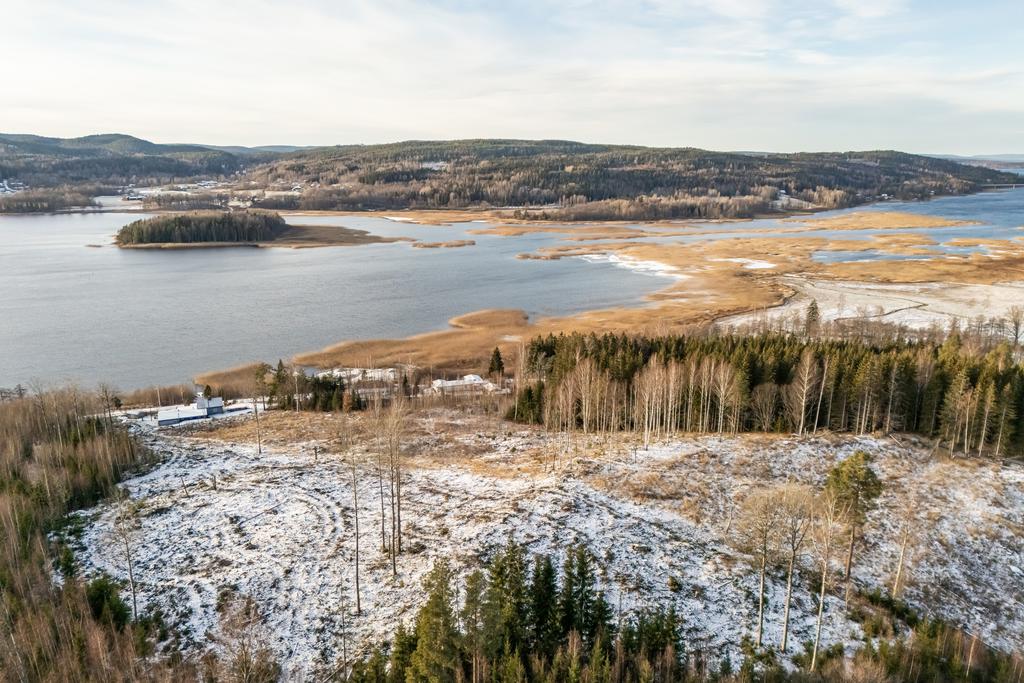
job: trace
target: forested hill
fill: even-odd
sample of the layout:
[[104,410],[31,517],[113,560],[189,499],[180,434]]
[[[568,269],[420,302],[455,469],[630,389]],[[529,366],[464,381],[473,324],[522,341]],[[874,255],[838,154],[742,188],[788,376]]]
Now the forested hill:
[[[123,134],[106,134],[72,138],[57,138],[28,135],[0,133],[0,179],[13,179],[35,188],[87,184],[123,185],[131,183],[142,185],[174,181],[178,179],[232,173],[243,167],[239,157],[234,154],[197,145],[158,144]],[[262,156],[264,161],[272,155]]]
[[566,141],[462,140],[441,142],[414,141],[384,145],[331,147],[300,151],[250,169],[247,176],[261,186],[282,187],[302,183],[306,189],[301,197],[275,197],[273,208],[445,208],[472,206],[559,206],[559,217],[578,219],[741,216],[770,210],[782,190],[790,197],[824,208],[849,206],[887,195],[900,198],[921,198],[935,195],[974,192],[987,184],[1013,182],[1014,177],[995,170],[960,164],[949,160],[889,151],[781,154],[715,152],[692,148],[659,148],[588,144]]
[[390,144],[309,148],[273,147],[253,148],[158,144],[123,134],[107,134],[65,139],[0,133],[0,179],[12,179],[36,188],[162,184],[195,177],[226,177],[242,171],[245,187],[288,191],[264,198],[263,209],[362,209],[520,207],[520,217],[576,220],[744,217],[777,209],[846,207],[886,196],[905,199],[974,192],[989,184],[1020,182],[1019,176],[950,160],[891,151],[805,153],[791,154],[717,152],[691,148],[658,148],[545,140],[500,140],[413,141]]

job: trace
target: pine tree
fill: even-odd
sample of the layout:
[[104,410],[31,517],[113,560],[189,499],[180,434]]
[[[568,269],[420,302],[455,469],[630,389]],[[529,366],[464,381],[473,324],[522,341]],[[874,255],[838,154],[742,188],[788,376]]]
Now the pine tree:
[[867,514],[874,505],[876,500],[882,491],[882,483],[870,466],[872,461],[871,455],[864,451],[857,451],[834,467],[827,476],[825,489],[837,499],[848,511],[850,535],[844,578],[848,583],[851,574],[855,545],[859,532],[865,521]]

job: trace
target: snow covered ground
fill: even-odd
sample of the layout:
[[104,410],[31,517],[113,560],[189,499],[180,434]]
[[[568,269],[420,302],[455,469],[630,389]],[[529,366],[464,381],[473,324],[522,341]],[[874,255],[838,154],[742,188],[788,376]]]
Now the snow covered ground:
[[643,274],[666,277],[678,280],[688,279],[692,276],[680,272],[677,267],[656,261],[641,260],[613,253],[585,254],[575,257],[591,263],[609,263],[615,266]]
[[[602,587],[623,613],[641,606],[674,603],[684,619],[686,642],[739,662],[738,642],[755,628],[757,578],[747,559],[728,542],[737,500],[751,488],[794,479],[820,487],[829,468],[859,448],[872,453],[887,489],[870,518],[854,576],[861,587],[889,586],[897,560],[906,499],[915,500],[908,517],[914,520],[906,594],[911,605],[972,629],[994,646],[1020,649],[1024,638],[1024,474],[1020,467],[943,460],[912,444],[872,438],[834,437],[714,437],[673,439],[644,450],[630,437],[564,437],[452,412],[434,411],[418,417],[410,438],[403,487],[404,554],[398,557],[397,578],[380,546],[380,505],[373,459],[360,445],[358,480],[363,615],[349,618],[354,636],[364,647],[388,637],[400,620],[410,621],[422,597],[421,580],[436,559],[445,557],[462,570],[476,567],[511,536],[532,551],[559,554],[574,541],[586,542],[600,562]],[[134,550],[140,605],[159,605],[183,631],[190,650],[197,653],[211,645],[207,634],[216,629],[218,602],[227,591],[250,596],[261,606],[273,645],[291,678],[299,678],[337,658],[343,609],[352,609],[354,530],[351,472],[328,440],[272,446],[259,455],[254,445],[146,427],[143,438],[165,459],[157,468],[124,483],[133,500],[141,504]],[[87,575],[102,571],[125,580],[127,567],[110,538],[116,508],[109,504],[80,513],[85,524],[75,552]],[[797,579],[790,653],[813,635],[815,604],[811,574],[806,568]],[[828,598],[825,644],[844,640],[854,649],[861,629],[847,618],[840,597]],[[786,577],[775,569],[768,584],[766,643],[779,642]]]
[[724,317],[717,322],[725,326],[736,326],[763,321],[775,321],[793,316],[802,320],[812,299],[818,302],[822,320],[869,318],[917,329],[925,329],[932,325],[947,329],[955,319],[963,326],[980,315],[987,317],[1007,317],[1010,308],[1024,301],[1024,283],[1018,282],[995,284],[929,283],[895,284],[814,279],[801,276],[787,276],[780,279],[782,283],[793,288],[796,294],[783,305],[767,310]]

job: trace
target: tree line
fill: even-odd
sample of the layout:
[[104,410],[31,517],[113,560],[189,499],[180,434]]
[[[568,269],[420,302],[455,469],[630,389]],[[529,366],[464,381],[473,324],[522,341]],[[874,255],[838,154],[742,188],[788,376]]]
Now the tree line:
[[26,135],[0,134],[0,178],[16,179],[36,187],[95,184],[123,186],[133,183],[140,186],[161,184],[201,176],[230,174],[243,167],[245,160],[225,151],[194,145],[157,144],[122,134],[95,135],[68,139]]
[[523,211],[520,217],[570,220],[637,219],[750,216],[768,210],[780,191],[823,208],[850,206],[885,195],[901,198],[917,198],[974,191],[988,182],[1010,182],[1011,175],[942,160],[894,152],[742,155],[702,150],[583,144],[563,141],[465,140],[442,142],[410,142],[387,145],[333,147],[298,152],[249,169],[245,177],[264,187],[290,187],[299,182],[307,189],[300,195],[273,195],[261,201],[266,209],[366,209],[492,207],[543,207],[536,211]]
[[[1023,663],[1017,658],[990,649],[968,635],[939,621],[920,620],[902,605],[874,594],[863,596],[854,614],[873,635],[845,661],[842,645],[793,657],[798,668],[784,667],[773,651],[759,651],[752,641],[744,641],[740,663],[685,644],[681,633],[687,617],[670,604],[648,607],[626,615],[617,613],[598,584],[598,562],[583,545],[572,545],[566,550],[560,571],[549,554],[528,554],[523,547],[511,541],[499,548],[485,570],[475,570],[461,580],[447,560],[437,560],[424,581],[425,600],[410,628],[401,623],[388,645],[379,644],[363,655],[344,656],[331,678],[356,683],[674,683],[714,681],[725,683],[895,680],[940,682],[953,681],[1014,683]],[[882,634],[869,625],[880,620],[898,628]],[[348,643],[342,633],[342,651],[348,653]]]
[[80,188],[63,186],[59,188],[27,190],[8,194],[0,194],[0,213],[50,213],[72,208],[90,207],[95,206],[94,195]]
[[186,214],[157,216],[132,222],[120,229],[116,238],[119,245],[134,245],[168,243],[182,244],[210,242],[228,242],[251,243],[274,240],[287,230],[287,224],[281,216],[272,212],[247,210],[234,212],[197,212]]
[[18,681],[125,681],[142,679],[147,672],[174,680],[175,665],[161,661],[144,662],[144,657],[155,655],[161,622],[158,614],[149,614],[134,620],[119,596],[119,586],[102,577],[88,583],[77,576],[69,548],[51,544],[49,537],[71,511],[93,505],[116,491],[116,484],[126,473],[150,457],[121,426],[104,413],[104,407],[98,395],[66,389],[28,395],[0,404],[0,529],[3,541],[0,553],[0,666],[4,679]]
[[460,586],[457,574],[446,560],[437,561],[423,583],[426,599],[410,629],[400,625],[388,650],[377,646],[367,657],[341,665],[349,670],[346,680],[362,683],[467,681],[465,682],[609,680],[615,666],[617,681],[642,675],[670,681],[682,668],[681,620],[672,608],[643,611],[618,627],[613,609],[597,582],[597,564],[585,546],[577,545],[568,548],[560,572],[550,555],[528,555],[523,546],[510,541],[498,550],[485,571],[475,569]]
[[875,431],[916,433],[940,439],[949,454],[1006,456],[1020,453],[1024,444],[1024,371],[1013,344],[1004,342],[982,347],[954,332],[943,341],[893,341],[873,343],[855,339],[819,339],[785,334],[631,337],[624,335],[565,334],[533,339],[525,349],[524,377],[508,417],[566,432],[638,431],[645,442],[671,432],[730,433],[750,431],[808,433],[824,430],[862,434]]

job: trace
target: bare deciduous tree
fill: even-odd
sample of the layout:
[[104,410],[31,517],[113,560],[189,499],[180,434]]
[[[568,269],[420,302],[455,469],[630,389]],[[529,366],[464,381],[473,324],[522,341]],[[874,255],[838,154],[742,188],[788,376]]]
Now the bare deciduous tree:
[[371,404],[371,421],[375,443],[376,466],[379,496],[380,514],[381,552],[389,552],[389,547],[386,526],[386,514],[383,471],[384,471],[383,432],[384,414],[382,401],[378,393]]
[[404,399],[397,395],[392,398],[384,423],[386,448],[391,476],[392,524],[392,555],[393,573],[396,573],[395,556],[402,552],[401,492],[402,464],[401,452],[403,438],[405,433],[407,412]]
[[847,522],[848,507],[840,498],[827,489],[818,499],[815,512],[815,519],[810,535],[815,556],[821,575],[815,636],[810,667],[812,673],[816,667],[824,615],[825,594],[830,576],[830,566],[837,539]]
[[804,349],[794,373],[793,381],[786,387],[785,403],[790,414],[790,418],[797,433],[802,435],[805,430],[811,398],[817,393],[818,384],[820,380],[820,371],[814,351],[809,347]]
[[778,503],[780,519],[780,538],[787,564],[787,588],[785,601],[783,629],[780,651],[786,653],[788,644],[790,611],[795,567],[803,550],[807,535],[814,517],[814,495],[808,487],[797,484],[786,484],[778,488],[774,497]]
[[1022,333],[1024,333],[1024,306],[1020,305],[1015,305],[1008,310],[1008,317],[1010,325],[1010,330],[1012,334],[1014,345],[1020,344]]
[[138,512],[137,507],[132,501],[122,498],[118,505],[111,530],[118,552],[122,556],[127,571],[132,602],[132,614],[133,620],[138,620],[137,603],[137,593],[134,569],[133,550],[138,530]]
[[358,477],[356,459],[352,452],[351,420],[343,416],[339,433],[340,449],[350,468],[353,505],[354,539],[355,543],[354,566],[354,582],[356,614],[361,615],[360,566],[360,539],[359,516]]
[[236,597],[227,604],[222,614],[218,631],[213,637],[221,645],[224,655],[221,662],[213,662],[208,668],[213,667],[213,671],[207,671],[207,680],[222,680],[237,683],[272,683],[280,679],[281,669],[267,643],[267,637],[255,602],[249,597]]
[[758,622],[756,640],[756,646],[761,647],[763,638],[765,584],[767,565],[770,557],[776,550],[778,541],[779,509],[776,501],[771,491],[763,489],[750,492],[743,501],[737,523],[737,529],[742,546],[753,555],[759,574],[758,605]]
[[113,425],[112,414],[112,409],[116,399],[114,390],[111,386],[105,383],[101,383],[99,386],[99,394],[107,419],[108,426]]
[[773,383],[764,383],[755,387],[751,395],[751,407],[754,419],[760,430],[766,432],[772,431],[774,425],[778,402],[778,386]]

